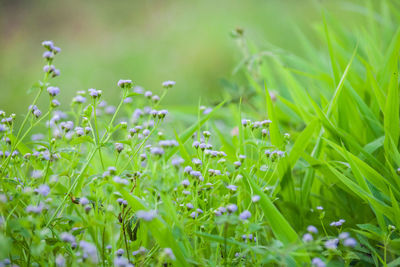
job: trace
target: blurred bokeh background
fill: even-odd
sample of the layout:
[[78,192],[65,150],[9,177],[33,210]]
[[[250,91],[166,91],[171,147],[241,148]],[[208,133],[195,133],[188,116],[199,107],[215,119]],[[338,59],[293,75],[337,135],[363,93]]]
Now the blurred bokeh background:
[[[237,45],[229,33],[237,27],[243,28],[247,37],[262,48],[272,44],[298,53],[294,29],[299,28],[312,40],[315,23],[321,22],[321,7],[327,10],[338,14],[350,22],[356,19],[353,14],[362,12],[353,4],[361,1],[275,0],[201,0],[186,1],[152,0],[141,1],[115,0],[71,0],[65,1],[25,0],[1,1],[0,2],[0,108],[8,112],[20,113],[25,111],[33,96],[27,94],[27,90],[43,76],[42,69],[44,61],[41,57],[44,50],[40,45],[43,40],[53,40],[57,46],[62,47],[62,53],[56,57],[55,66],[61,70],[61,76],[51,82],[61,88],[60,99],[66,106],[77,90],[85,90],[89,88],[102,89],[109,103],[116,101],[117,93],[116,82],[121,78],[129,78],[146,89],[156,91],[161,89],[161,83],[165,80],[174,80],[178,83],[166,99],[166,104],[171,106],[197,104],[200,96],[204,103],[214,102],[220,100],[223,87],[222,79],[230,80],[235,66],[240,60],[241,56]],[[324,47],[323,40],[315,40],[316,44]]]

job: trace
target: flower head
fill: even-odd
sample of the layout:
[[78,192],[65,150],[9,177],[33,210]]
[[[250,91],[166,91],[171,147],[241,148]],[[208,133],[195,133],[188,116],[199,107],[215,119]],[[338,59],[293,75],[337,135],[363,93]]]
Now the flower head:
[[131,88],[132,86],[132,81],[130,80],[121,80],[123,79],[119,80],[117,84],[119,86],[117,87],[126,88]]
[[314,226],[313,225],[309,225],[307,228],[307,231],[311,233],[317,234],[318,233],[318,229]]
[[162,84],[163,87],[165,88],[169,88],[173,87],[176,83],[175,81],[167,80],[169,81],[164,81]]
[[50,189],[48,185],[44,184],[40,185],[36,190],[35,188],[35,192],[36,192],[41,195],[43,196],[47,196],[50,192]]
[[58,95],[60,93],[60,89],[57,87],[53,87],[51,86],[47,88],[47,93],[48,91],[49,95],[53,97]]
[[140,219],[143,219],[145,221],[150,221],[154,219],[156,217],[157,213],[155,210],[146,211],[142,210],[140,210],[136,212],[136,216]]
[[246,220],[250,218],[251,216],[251,215],[250,211],[246,210],[242,212],[239,216],[240,219],[242,220]]

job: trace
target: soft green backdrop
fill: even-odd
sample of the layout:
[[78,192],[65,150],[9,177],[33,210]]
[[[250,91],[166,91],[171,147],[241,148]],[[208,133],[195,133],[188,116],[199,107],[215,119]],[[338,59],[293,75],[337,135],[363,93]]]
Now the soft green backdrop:
[[[177,85],[166,99],[167,105],[188,105],[197,103],[200,95],[206,104],[219,101],[222,87],[221,79],[232,79],[232,72],[235,66],[240,60],[240,53],[235,42],[230,36],[230,32],[239,26],[245,29],[246,35],[260,47],[267,48],[268,43],[297,52],[295,29],[300,28],[311,39],[315,38],[313,34],[315,22],[321,20],[321,7],[340,15],[350,23],[356,18],[352,10],[361,15],[363,11],[351,3],[361,1],[283,1],[249,0],[171,1],[165,0],[133,1],[78,0],[58,1],[0,1],[0,108],[8,112],[24,112],[32,97],[25,93],[42,75],[42,68],[44,61],[41,57],[43,49],[40,45],[41,41],[49,39],[62,48],[62,53],[56,58],[55,65],[61,69],[61,76],[52,81],[62,89],[60,98],[64,104],[71,99],[75,91],[91,88],[101,89],[111,104],[114,100],[117,80],[121,78],[129,78],[146,89],[158,91],[162,81],[169,79],[176,80]],[[322,45],[323,40],[314,40]]]

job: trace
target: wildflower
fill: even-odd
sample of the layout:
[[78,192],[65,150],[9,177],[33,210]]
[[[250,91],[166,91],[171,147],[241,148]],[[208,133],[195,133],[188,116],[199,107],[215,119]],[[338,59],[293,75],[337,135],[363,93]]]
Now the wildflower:
[[78,95],[73,98],[73,103],[75,103],[82,104],[86,102],[86,98],[84,96]]
[[30,205],[27,206],[26,211],[27,213],[31,213],[40,214],[44,208],[44,206],[41,202],[40,204],[36,206]]
[[152,101],[156,103],[160,101],[160,97],[158,95],[154,95],[153,97],[152,95]]
[[38,109],[37,109],[33,111],[33,115],[37,118],[39,118],[42,114],[42,112]]
[[145,97],[150,99],[152,95],[152,92],[150,91],[146,91],[144,94]]
[[153,147],[150,149],[150,153],[157,156],[160,156],[164,154],[164,149],[160,147]]
[[31,174],[31,176],[33,179],[37,179],[42,177],[43,176],[43,172],[40,170],[33,170]]
[[61,240],[65,242],[67,242],[71,244],[75,242],[75,236],[66,232],[63,232],[61,235]]
[[54,69],[52,72],[52,76],[53,78],[59,76],[60,74],[60,70],[58,69]]
[[313,225],[309,225],[307,228],[307,231],[311,233],[317,234],[318,233],[318,229],[314,226]]
[[201,143],[199,146],[199,147],[203,152],[207,147],[207,145],[205,143]]
[[249,121],[251,120],[242,119],[242,121],[241,122],[244,127],[248,126],[251,122]]
[[250,211],[246,210],[242,212],[239,216],[240,219],[242,220],[246,220],[250,218],[251,216],[251,215]]
[[53,87],[51,86],[47,88],[47,92],[48,92],[50,96],[54,97],[58,95],[60,93],[60,89],[57,87]]
[[169,81],[164,81],[162,84],[163,87],[167,89],[173,87],[176,83],[175,81],[167,80]]
[[196,165],[197,166],[198,166],[202,165],[202,161],[200,159],[196,158],[195,157],[192,161],[192,163]]
[[54,46],[53,49],[53,53],[56,54],[60,53],[61,52],[61,48]]
[[199,215],[195,212],[193,212],[189,215],[194,219]]
[[344,232],[340,233],[338,237],[340,237],[338,238],[344,240],[345,239],[350,237],[348,236],[350,236],[348,232]]
[[186,179],[181,182],[181,183],[185,188],[189,186],[190,186],[190,184],[189,180]]
[[355,247],[357,245],[357,241],[353,238],[347,238],[343,241],[343,245],[347,247]]
[[150,130],[148,129],[144,129],[143,131],[143,135],[146,136],[148,136],[150,134]]
[[115,148],[119,154],[120,153],[123,151],[124,147],[122,143],[115,143]]
[[260,196],[258,195],[254,195],[252,198],[252,202],[256,203],[257,202],[260,200]]
[[232,191],[236,191],[237,190],[237,186],[233,185],[230,185],[226,186],[226,188]]
[[175,260],[175,257],[173,252],[171,248],[165,248],[164,251],[165,255],[169,257],[171,260]]
[[60,106],[60,102],[56,99],[53,99],[51,102],[51,106],[54,108]]
[[79,204],[81,204],[83,206],[87,205],[88,203],[89,205],[89,200],[85,197],[83,197],[79,199]]
[[83,251],[83,256],[86,260],[86,258],[90,258],[90,259],[93,263],[97,263],[98,258],[97,257],[97,251],[96,246],[90,243],[83,240],[81,241],[80,241],[79,245]]
[[46,73],[51,73],[55,71],[55,67],[52,65],[46,65],[43,67],[43,71]]
[[54,46],[54,45],[53,41],[43,41],[42,44],[42,46],[49,50],[53,50]]
[[242,163],[239,161],[235,161],[234,164],[236,168],[237,168],[241,167]]
[[128,88],[128,89],[132,87],[132,81],[130,80],[122,80],[122,79],[118,81],[118,84],[117,82],[118,87],[123,88]]
[[130,263],[128,259],[127,258],[118,256],[114,258],[114,266],[119,267],[131,267],[131,266],[133,267],[134,265]]
[[340,220],[335,222],[335,221],[330,224],[330,226],[334,226],[339,227],[343,225],[344,222],[345,224],[345,220],[344,219],[340,219]]
[[116,107],[111,105],[107,106],[105,109],[105,113],[109,115],[114,114],[116,110]]
[[159,119],[161,119],[165,118],[165,117],[168,113],[168,111],[166,110],[159,110],[157,114]]
[[57,267],[64,267],[65,265],[65,259],[62,255],[58,255],[56,258],[55,262]]
[[145,153],[141,153],[140,156],[141,161],[143,161],[147,159],[147,155]]
[[185,161],[181,158],[174,158],[171,160],[171,164],[175,167],[178,167]]
[[303,235],[302,240],[305,242],[309,242],[313,241],[313,236],[309,233],[307,233]]
[[227,207],[227,209],[229,213],[233,213],[237,211],[237,205],[233,204],[229,204]]
[[128,180],[121,178],[118,176],[114,176],[113,181],[116,183],[120,184],[127,185],[129,184]]
[[109,169],[108,170],[111,175],[114,175],[116,172],[117,171],[115,167],[111,166],[107,168]]
[[191,166],[186,166],[184,169],[184,171],[185,173],[189,173],[193,170]]
[[36,190],[35,188],[35,192],[36,192],[41,195],[44,196],[46,196],[50,193],[50,189],[48,185],[44,184],[42,185],[40,185]]
[[208,131],[203,131],[203,135],[205,138],[209,138],[211,135],[212,134]]
[[330,250],[335,250],[337,249],[337,245],[339,240],[337,239],[330,239],[332,240],[327,240],[324,245],[325,245],[326,248]]
[[157,214],[155,210],[146,211],[142,210],[140,210],[136,212],[136,216],[140,219],[143,219],[145,221],[149,221],[153,220],[156,216],[156,214]]
[[326,265],[320,258],[316,257],[317,258],[313,258],[312,261],[312,265],[316,267],[325,267]]
[[193,209],[194,208],[193,204],[189,203],[187,203],[186,206],[188,209]]
[[139,254],[143,254],[142,255],[146,253],[147,251],[147,249],[143,247],[141,247],[137,250],[132,252],[132,255],[135,256]]
[[91,206],[90,205],[86,205],[84,208],[85,212],[88,213],[90,212],[91,208]]
[[119,248],[116,252],[117,256],[122,256],[124,254],[124,250],[120,248],[120,250]]
[[261,121],[261,125],[264,126],[266,125],[267,126],[271,124],[272,122],[273,121],[266,119],[268,120],[265,120]]
[[221,216],[222,214],[223,213],[219,210],[215,210],[214,212],[215,216]]
[[93,98],[97,98],[101,96],[102,95],[102,91],[101,90],[97,90],[92,88],[87,90],[89,91],[89,95]]
[[324,210],[325,209],[321,206],[317,206],[316,209],[320,211]]
[[76,127],[75,130],[76,135],[79,136],[79,137],[84,135],[85,133],[84,129],[81,127]]
[[263,137],[267,136],[268,134],[268,130],[266,129],[262,129],[261,132]]

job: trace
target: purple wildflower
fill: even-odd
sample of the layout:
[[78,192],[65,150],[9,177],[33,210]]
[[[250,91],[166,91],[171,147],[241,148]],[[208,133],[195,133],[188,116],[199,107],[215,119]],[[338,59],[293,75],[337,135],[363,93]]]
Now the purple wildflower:
[[132,85],[132,81],[130,80],[121,80],[123,79],[119,80],[117,84],[119,86],[117,87],[124,88],[131,88]]
[[145,221],[150,221],[154,219],[156,217],[157,213],[155,210],[146,211],[142,210],[140,210],[136,212],[136,216],[140,219],[143,219]]
[[343,241],[343,245],[347,247],[355,247],[357,245],[357,241],[353,238],[347,238]]
[[36,190],[35,188],[35,192],[36,192],[41,195],[44,196],[46,196],[50,193],[50,189],[48,185],[44,184],[42,185],[40,185]]
[[164,81],[162,84],[163,87],[165,88],[169,88],[173,87],[176,83],[177,82],[173,81],[167,80],[169,81]]
[[307,228],[307,231],[311,233],[317,234],[318,233],[318,229],[314,226],[313,225],[309,225]]
[[317,258],[313,258],[312,261],[312,265],[316,267],[325,267],[326,265],[320,258],[316,257]]
[[49,95],[53,97],[58,95],[60,93],[60,89],[57,87],[55,87],[51,86],[47,88],[47,93],[48,91]]
[[246,220],[250,218],[251,216],[251,215],[250,211],[246,210],[242,212],[239,216],[240,219],[242,220]]
[[307,243],[308,242],[314,241],[313,240],[313,236],[309,233],[307,233],[303,235],[302,240]]

